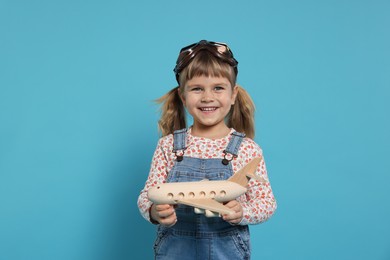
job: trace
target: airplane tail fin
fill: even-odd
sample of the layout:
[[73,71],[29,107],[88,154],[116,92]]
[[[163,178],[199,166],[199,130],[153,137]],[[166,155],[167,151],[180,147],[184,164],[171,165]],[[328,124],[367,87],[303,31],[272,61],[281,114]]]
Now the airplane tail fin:
[[248,182],[250,178],[256,179],[257,180],[261,182],[265,182],[265,180],[255,174],[258,165],[261,161],[263,157],[257,157],[253,159],[240,170],[233,175],[233,176],[228,179],[229,181],[237,183],[244,187],[247,187]]

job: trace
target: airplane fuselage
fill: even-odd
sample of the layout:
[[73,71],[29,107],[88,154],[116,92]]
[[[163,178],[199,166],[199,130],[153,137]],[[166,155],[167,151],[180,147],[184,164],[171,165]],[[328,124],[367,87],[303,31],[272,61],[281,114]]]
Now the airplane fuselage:
[[166,183],[160,184],[149,189],[148,194],[149,199],[153,202],[159,204],[177,204],[177,202],[183,199],[213,199],[219,202],[224,202],[228,201],[233,200],[246,192],[246,188],[234,182],[225,180],[221,181],[211,181],[189,182],[184,182]]

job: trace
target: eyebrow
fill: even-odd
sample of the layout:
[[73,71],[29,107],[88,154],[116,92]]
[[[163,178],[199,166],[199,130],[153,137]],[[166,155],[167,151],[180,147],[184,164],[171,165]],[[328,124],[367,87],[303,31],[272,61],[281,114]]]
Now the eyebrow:
[[[212,86],[219,86],[217,85],[227,86],[230,84],[222,82],[216,82],[218,83],[213,83]],[[204,87],[204,86],[203,84],[193,83],[195,84],[186,85],[189,87],[195,87],[193,86],[200,87]]]
[[227,86],[228,84],[229,83],[219,82],[212,85],[220,85]]

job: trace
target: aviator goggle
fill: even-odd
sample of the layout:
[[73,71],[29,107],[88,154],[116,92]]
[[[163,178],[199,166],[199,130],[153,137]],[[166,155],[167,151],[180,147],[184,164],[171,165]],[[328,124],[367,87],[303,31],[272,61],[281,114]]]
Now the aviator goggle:
[[229,47],[225,43],[215,42],[204,40],[198,42],[187,46],[181,49],[174,70],[177,82],[179,83],[179,78],[180,74],[183,70],[201,50],[208,50],[211,54],[232,66],[236,75],[239,73],[237,68],[238,62],[234,57],[232,52]]

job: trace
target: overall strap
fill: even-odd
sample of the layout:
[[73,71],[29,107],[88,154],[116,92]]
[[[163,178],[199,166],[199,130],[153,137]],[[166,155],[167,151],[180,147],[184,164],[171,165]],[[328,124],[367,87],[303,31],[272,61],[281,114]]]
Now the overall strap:
[[182,129],[174,131],[174,135],[173,152],[175,152],[181,150],[185,150],[186,148],[186,143],[187,129],[185,128],[183,129]]
[[237,157],[239,148],[243,139],[245,136],[245,134],[244,133],[234,132],[232,133],[232,137],[228,145],[224,151],[225,155],[224,154],[224,158],[222,161],[223,164],[226,165],[234,158]]
[[182,129],[174,131],[173,150],[176,156],[176,160],[179,162],[183,160],[184,151],[186,148],[186,143],[187,129],[185,128],[183,129]]

